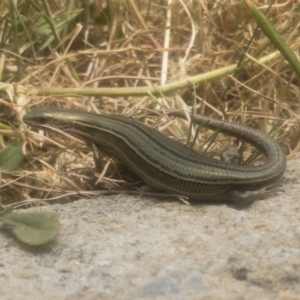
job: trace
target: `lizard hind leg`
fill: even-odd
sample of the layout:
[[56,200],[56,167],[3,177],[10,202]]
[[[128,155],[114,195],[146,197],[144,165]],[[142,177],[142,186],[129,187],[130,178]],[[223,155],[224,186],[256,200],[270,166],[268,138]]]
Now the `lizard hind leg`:
[[280,184],[276,183],[275,183],[262,188],[257,190],[248,191],[232,190],[228,191],[228,193],[230,201],[237,205],[241,206],[246,205],[258,199],[264,199],[277,193],[278,192],[284,192],[284,190],[282,189]]

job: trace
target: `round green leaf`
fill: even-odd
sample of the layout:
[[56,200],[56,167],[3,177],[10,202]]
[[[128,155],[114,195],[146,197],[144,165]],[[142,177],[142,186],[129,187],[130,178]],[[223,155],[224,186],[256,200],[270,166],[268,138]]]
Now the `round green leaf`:
[[21,163],[24,157],[22,150],[23,142],[16,142],[9,145],[0,152],[0,172],[7,173],[9,173],[15,170]]
[[9,225],[13,232],[19,240],[27,244],[37,246],[43,245],[51,241],[60,228],[59,217],[58,213],[50,212],[38,212],[18,213],[14,213],[10,208],[6,208],[0,215],[0,221],[1,221]]

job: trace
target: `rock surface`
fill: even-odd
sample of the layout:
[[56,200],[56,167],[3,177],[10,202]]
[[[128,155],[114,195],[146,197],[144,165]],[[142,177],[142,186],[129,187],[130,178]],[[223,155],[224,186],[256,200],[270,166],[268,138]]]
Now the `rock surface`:
[[1,299],[170,299],[300,299],[300,161],[290,161],[284,179],[285,192],[262,201],[257,201],[248,207],[241,210],[227,204],[210,204],[184,205],[175,201],[168,202],[151,198],[123,195],[99,197],[93,200],[81,200],[73,203],[31,209],[59,212],[62,228],[51,244],[38,249],[32,249],[21,244],[14,239],[2,228],[0,232],[0,275]]

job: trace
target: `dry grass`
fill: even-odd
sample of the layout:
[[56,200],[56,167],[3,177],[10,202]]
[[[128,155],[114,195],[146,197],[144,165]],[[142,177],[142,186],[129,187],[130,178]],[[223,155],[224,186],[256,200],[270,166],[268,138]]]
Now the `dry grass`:
[[[16,140],[24,140],[26,159],[19,169],[10,174],[2,174],[0,185],[0,201],[4,205],[20,206],[62,201],[116,191],[129,191],[141,194],[140,187],[132,175],[108,158],[102,175],[96,174],[90,149],[76,140],[55,134],[45,134],[44,138],[36,134],[36,130],[27,128],[21,122],[22,116],[31,109],[42,106],[54,106],[78,109],[101,113],[139,114],[139,119],[181,140],[187,135],[185,122],[149,117],[147,112],[162,108],[185,108],[195,103],[198,113],[244,123],[267,132],[280,120],[282,127],[276,138],[291,157],[299,154],[299,79],[281,56],[262,64],[257,61],[276,50],[260,30],[256,30],[256,23],[245,5],[240,1],[173,0],[169,6],[162,6],[162,2],[125,0],[121,1],[94,1],[89,20],[87,11],[77,3],[67,1],[65,6],[48,0],[48,5],[36,1],[36,8],[27,1],[22,2],[16,11],[4,1],[0,5],[1,16],[0,21],[0,81],[4,83],[14,83],[11,100],[3,87],[0,96],[0,124],[11,125],[9,129],[0,127],[0,150]],[[51,96],[52,88],[109,88],[111,92],[116,88],[152,87],[187,79],[193,76],[236,64],[241,61],[250,60],[248,64],[234,74],[226,75],[220,74],[195,86],[191,85],[180,89],[176,85],[168,94],[150,95],[146,92],[137,98],[120,93],[117,97],[68,95],[63,97]],[[292,46],[297,43],[300,19],[295,0],[279,1],[274,2],[267,15],[287,43]],[[216,144],[213,152],[219,152],[229,141],[222,136]],[[267,10],[270,0],[256,3],[262,11]],[[41,17],[48,13],[50,25],[46,26]],[[83,42],[85,29],[89,32],[88,42]],[[207,138],[208,132],[203,132],[199,140]],[[43,97],[43,88],[51,92]],[[254,39],[249,42],[255,31]],[[61,27],[59,21],[65,22]]]

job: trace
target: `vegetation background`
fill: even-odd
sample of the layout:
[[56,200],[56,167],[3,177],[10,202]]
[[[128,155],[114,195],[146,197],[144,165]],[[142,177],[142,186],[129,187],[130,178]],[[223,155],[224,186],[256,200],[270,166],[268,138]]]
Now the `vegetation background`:
[[[272,132],[290,157],[298,155],[300,147],[299,114],[299,79],[291,67],[259,28],[245,1],[231,0],[202,1],[197,0],[139,1],[135,0],[77,1],[25,0],[21,1],[0,1],[0,120],[0,162],[0,204],[15,207],[66,201],[80,197],[125,190],[140,194],[141,190],[135,179],[114,160],[107,158],[102,174],[95,172],[91,151],[81,142],[61,135],[37,133],[34,128],[27,128],[22,122],[22,116],[28,111],[41,106],[55,106],[101,113],[115,113],[128,115],[157,128],[180,141],[185,141],[189,129],[185,121],[171,120],[164,116],[153,115],[154,111],[173,108],[186,109],[193,106],[198,113],[255,127],[265,132]],[[255,2],[259,10],[263,12],[298,57],[300,12],[297,1],[260,1]],[[209,155],[216,155],[232,142],[228,137],[218,136]],[[212,134],[201,129],[195,148],[200,149],[203,142]],[[243,145],[239,149],[248,157],[252,148]],[[13,166],[3,168],[9,162],[14,162]]]

